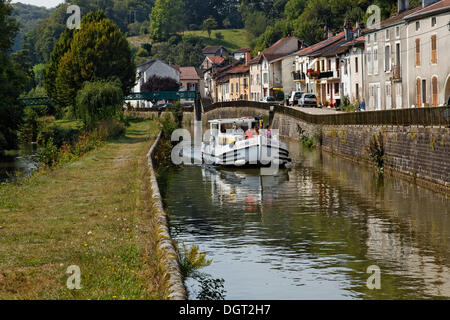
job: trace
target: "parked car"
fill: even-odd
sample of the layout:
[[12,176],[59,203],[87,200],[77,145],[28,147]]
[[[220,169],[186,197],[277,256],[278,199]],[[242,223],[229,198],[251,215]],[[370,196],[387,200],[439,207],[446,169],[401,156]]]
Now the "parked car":
[[302,107],[318,107],[317,98],[315,94],[312,94],[306,93],[304,94],[303,94],[299,101],[299,105]]
[[305,92],[297,91],[293,91],[291,94],[291,95],[288,100],[288,106],[294,106],[299,104],[299,101],[304,93]]
[[160,106],[159,105],[158,111],[164,111],[164,110],[169,108],[173,105],[171,104],[164,104]]
[[265,103],[269,103],[276,102],[276,99],[275,98],[271,96],[267,96],[260,100],[260,102]]

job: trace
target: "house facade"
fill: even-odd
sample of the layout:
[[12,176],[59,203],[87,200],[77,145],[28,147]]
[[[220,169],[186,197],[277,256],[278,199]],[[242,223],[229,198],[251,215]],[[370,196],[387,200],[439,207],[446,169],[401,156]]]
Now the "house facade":
[[450,61],[449,57],[450,43],[450,0],[433,1],[431,0],[423,0],[421,9],[405,17],[406,25],[407,44],[406,46],[408,70],[405,80],[407,83],[407,105],[410,107],[435,107],[443,105],[448,102],[450,94]]
[[[151,77],[156,76],[164,78],[171,78],[180,83],[180,71],[172,66],[167,64],[160,60],[153,60],[151,59],[142,64],[137,66],[136,73],[136,84],[132,91],[133,93],[137,93],[141,92],[141,88],[144,83],[148,81]],[[130,101],[129,103],[136,108],[142,107],[146,108],[151,106],[150,102],[146,101]]]
[[366,74],[365,89],[367,110],[382,110],[406,108],[408,104],[406,100],[407,90],[406,82],[409,65],[407,65],[407,37],[405,17],[417,11],[419,8],[409,9],[409,0],[399,0],[398,9],[397,14],[381,22],[380,27],[375,29],[366,29],[365,36],[365,54]]
[[249,64],[250,84],[250,100],[253,101],[259,101],[263,98],[262,79],[262,59],[263,61],[262,55],[257,55],[259,56],[249,61],[248,66]]
[[[303,47],[303,43],[296,37],[292,36],[291,37],[283,38],[267,49],[262,53],[263,59],[262,64],[263,92],[263,96],[275,96],[277,91],[283,91],[284,89],[283,79],[285,79],[291,83],[286,83],[287,90],[296,87],[291,77],[295,60],[295,56],[290,56]],[[286,66],[290,63],[291,67]],[[285,68],[283,68],[283,60],[284,64]]]
[[180,90],[183,91],[199,91],[200,87],[200,76],[199,76],[195,67],[180,67],[180,78],[181,86]]

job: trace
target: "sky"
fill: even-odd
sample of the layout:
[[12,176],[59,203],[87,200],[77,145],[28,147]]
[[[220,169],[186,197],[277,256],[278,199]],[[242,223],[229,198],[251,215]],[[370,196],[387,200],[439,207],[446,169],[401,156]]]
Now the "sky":
[[64,3],[64,0],[13,0],[12,3],[20,2],[24,4],[29,4],[39,6],[43,6],[49,8],[55,7],[59,4]]

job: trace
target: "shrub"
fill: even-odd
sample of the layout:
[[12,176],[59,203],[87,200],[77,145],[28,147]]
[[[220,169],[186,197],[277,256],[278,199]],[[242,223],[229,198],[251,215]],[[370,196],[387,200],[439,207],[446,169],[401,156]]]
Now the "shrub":
[[136,54],[136,56],[141,57],[147,57],[149,56],[149,52],[143,48],[139,48]]
[[183,250],[178,250],[178,258],[180,267],[180,271],[184,278],[195,277],[199,276],[198,271],[200,269],[210,265],[212,261],[206,259],[206,253],[200,251],[198,246],[194,245],[190,248],[183,244]]
[[118,82],[114,81],[102,82],[104,81],[96,81],[94,82],[86,82],[81,90],[78,92],[76,100],[77,112],[79,116],[83,121],[86,127],[92,128],[101,120],[112,119],[122,107],[124,99],[123,92]]
[[368,150],[369,154],[369,158],[377,167],[380,172],[382,172],[384,168],[384,154],[385,156],[383,137],[381,133],[381,132],[371,138],[369,144]]
[[220,32],[216,32],[215,35],[215,37],[219,40],[223,40],[224,39],[224,35]]
[[171,111],[175,119],[176,124],[178,128],[180,128],[182,127],[183,115],[183,109],[179,100],[176,103],[175,102],[171,108]]
[[168,112],[165,112],[162,116],[160,122],[162,129],[162,138],[166,140],[171,141],[171,137],[173,132],[177,129],[177,125]]
[[54,143],[53,138],[51,138],[44,142],[44,143],[41,148],[39,155],[39,161],[43,164],[49,167],[53,166],[57,163],[58,159],[58,148]]

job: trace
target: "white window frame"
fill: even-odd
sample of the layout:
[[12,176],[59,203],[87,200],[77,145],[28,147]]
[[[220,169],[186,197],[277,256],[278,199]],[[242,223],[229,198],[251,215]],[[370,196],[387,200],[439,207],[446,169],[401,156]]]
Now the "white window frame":
[[[385,45],[384,58],[384,68],[386,73],[390,73],[392,70],[392,51],[391,44],[389,43]],[[386,62],[386,48],[389,47],[389,61],[387,61]],[[388,62],[388,66],[387,63],[387,62]]]
[[367,51],[366,56],[368,61],[367,62],[367,66],[368,66],[367,70],[367,74],[370,75],[372,75],[373,69],[373,65],[372,58],[373,60],[372,52],[372,48],[367,48]]
[[373,73],[374,75],[378,75],[379,73],[379,66],[378,51],[378,47],[374,47],[373,50]]
[[400,26],[397,26],[395,29],[396,37],[397,39],[400,38],[400,34],[401,34],[400,30]]
[[390,40],[390,30],[388,27],[385,31],[385,40],[388,41]]

